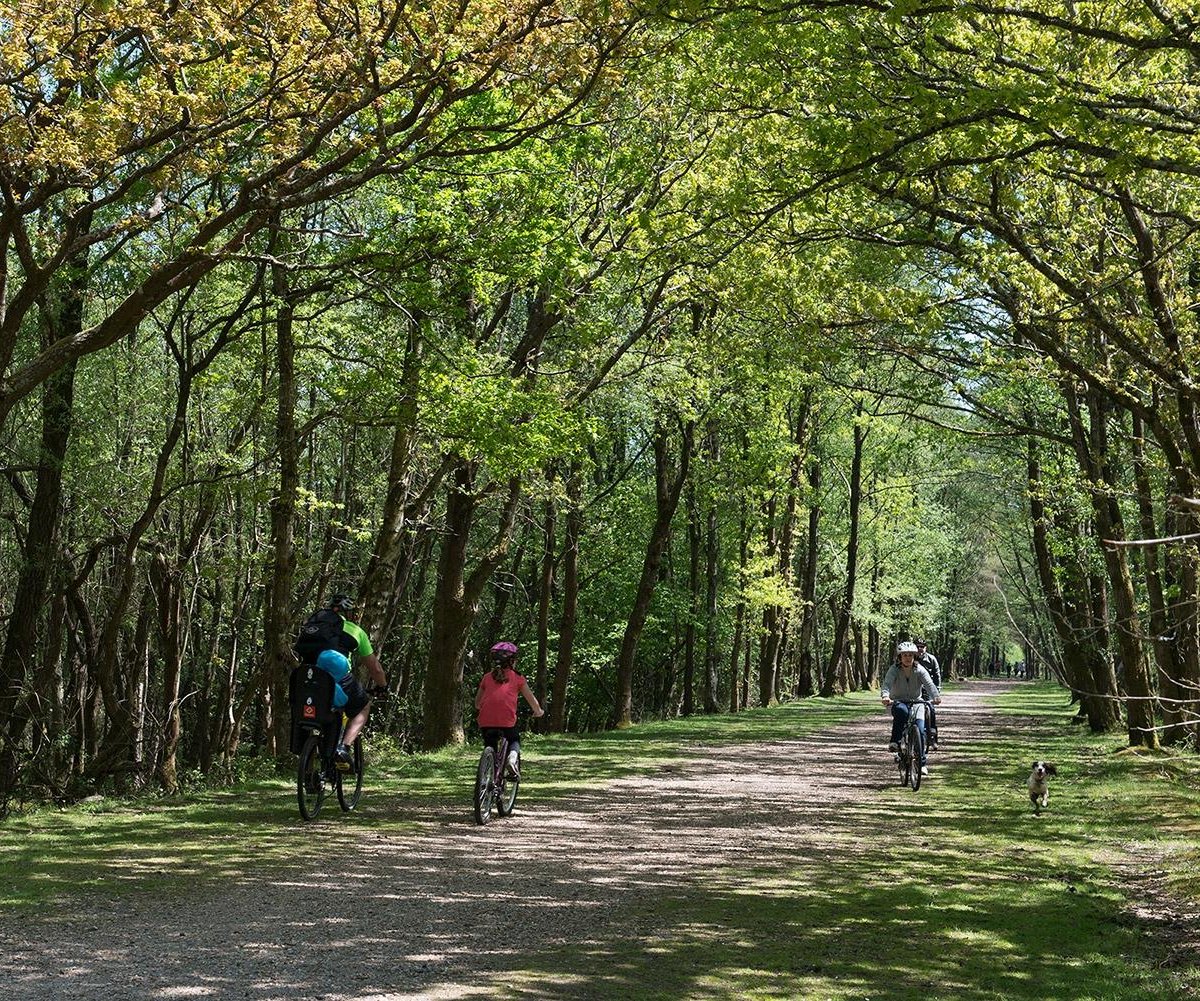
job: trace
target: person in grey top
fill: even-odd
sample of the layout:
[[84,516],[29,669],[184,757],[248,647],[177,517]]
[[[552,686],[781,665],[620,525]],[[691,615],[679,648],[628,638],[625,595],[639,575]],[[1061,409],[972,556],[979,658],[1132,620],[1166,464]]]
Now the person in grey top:
[[[905,641],[897,645],[897,661],[888,668],[882,684],[881,697],[884,707],[890,707],[892,712],[892,732],[888,750],[895,752],[899,750],[899,741],[911,713],[915,713],[923,747],[925,747],[925,707],[920,705],[913,706],[912,702],[924,698],[936,704],[940,703],[940,692],[926,669],[915,662],[917,647],[913,642]],[[926,756],[923,752],[920,764],[922,775],[928,775]]]

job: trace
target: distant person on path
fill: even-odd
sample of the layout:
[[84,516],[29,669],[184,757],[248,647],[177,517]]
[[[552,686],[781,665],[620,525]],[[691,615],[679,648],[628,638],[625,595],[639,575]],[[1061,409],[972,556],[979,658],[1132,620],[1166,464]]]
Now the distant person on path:
[[[350,656],[356,654],[368,670],[376,692],[387,687],[387,678],[366,632],[356,624],[357,607],[353,599],[344,594],[334,594],[327,608],[319,609],[302,625],[294,650],[302,664],[313,664],[332,675],[337,683],[334,704],[349,717],[342,743],[337,746],[336,757],[340,763],[349,763],[352,759],[349,749],[365,725],[369,716],[371,697],[351,671]],[[338,697],[338,690],[345,696],[344,701]]]
[[[940,703],[940,692],[926,669],[915,662],[917,645],[906,640],[897,645],[897,661],[888,668],[882,684],[881,697],[884,707],[890,707],[892,712],[892,730],[888,750],[894,753],[899,750],[899,742],[911,713],[916,714],[917,726],[926,747],[925,734],[925,706],[911,704],[923,698],[935,703]],[[927,760],[923,753],[921,763],[921,775],[928,775]]]
[[542,717],[545,713],[524,677],[514,670],[519,650],[515,644],[501,641],[491,648],[492,669],[481,678],[475,701],[478,723],[486,746],[496,749],[500,733],[504,734],[508,741],[507,765],[509,774],[514,777],[518,776],[520,744],[517,722],[517,695],[525,697],[535,717]]
[[[915,662],[927,670],[934,684],[940,691],[942,680],[938,659],[932,653],[927,650],[927,641],[921,637],[914,640],[917,650]],[[929,707],[927,725],[929,750],[937,750],[938,734],[936,713],[933,707]]]

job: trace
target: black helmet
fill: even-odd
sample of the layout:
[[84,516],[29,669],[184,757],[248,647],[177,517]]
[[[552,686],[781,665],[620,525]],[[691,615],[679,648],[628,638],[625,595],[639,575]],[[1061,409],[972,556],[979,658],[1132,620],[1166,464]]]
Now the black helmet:
[[330,607],[342,614],[350,613],[354,612],[357,606],[353,598],[345,594],[339,593],[333,595],[330,600]]

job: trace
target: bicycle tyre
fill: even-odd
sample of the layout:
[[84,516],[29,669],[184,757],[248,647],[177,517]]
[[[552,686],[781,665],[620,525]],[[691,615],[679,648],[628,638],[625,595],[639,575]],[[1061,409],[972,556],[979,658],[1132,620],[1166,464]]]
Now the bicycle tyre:
[[474,811],[477,824],[485,825],[490,821],[494,795],[493,773],[494,765],[494,753],[492,748],[486,746],[481,755],[477,771],[474,795]]
[[[364,759],[361,734],[355,740],[352,746],[352,771],[344,773],[339,772],[336,782],[337,797],[343,812],[350,812],[355,809],[361,797],[363,784]],[[346,782],[352,775],[354,780],[353,791],[349,791],[346,787]]]
[[923,751],[923,740],[920,732],[914,724],[909,730],[910,769],[911,779],[911,787],[914,792],[919,790],[922,781],[921,768],[921,762]]
[[322,738],[320,734],[312,733],[307,738],[301,750],[297,771],[297,795],[300,814],[304,820],[314,820],[321,810],[326,794],[326,784],[321,749]]
[[[510,816],[514,809],[520,782],[519,774],[517,777],[506,776],[497,801],[497,811],[500,817]],[[518,762],[518,772],[520,767]]]

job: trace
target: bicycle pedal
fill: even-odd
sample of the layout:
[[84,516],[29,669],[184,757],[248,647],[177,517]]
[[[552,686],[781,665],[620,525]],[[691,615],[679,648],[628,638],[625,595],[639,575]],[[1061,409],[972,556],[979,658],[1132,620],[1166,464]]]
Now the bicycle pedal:
[[352,766],[350,762],[342,762],[340,761],[335,763],[336,770],[343,773],[351,772]]

